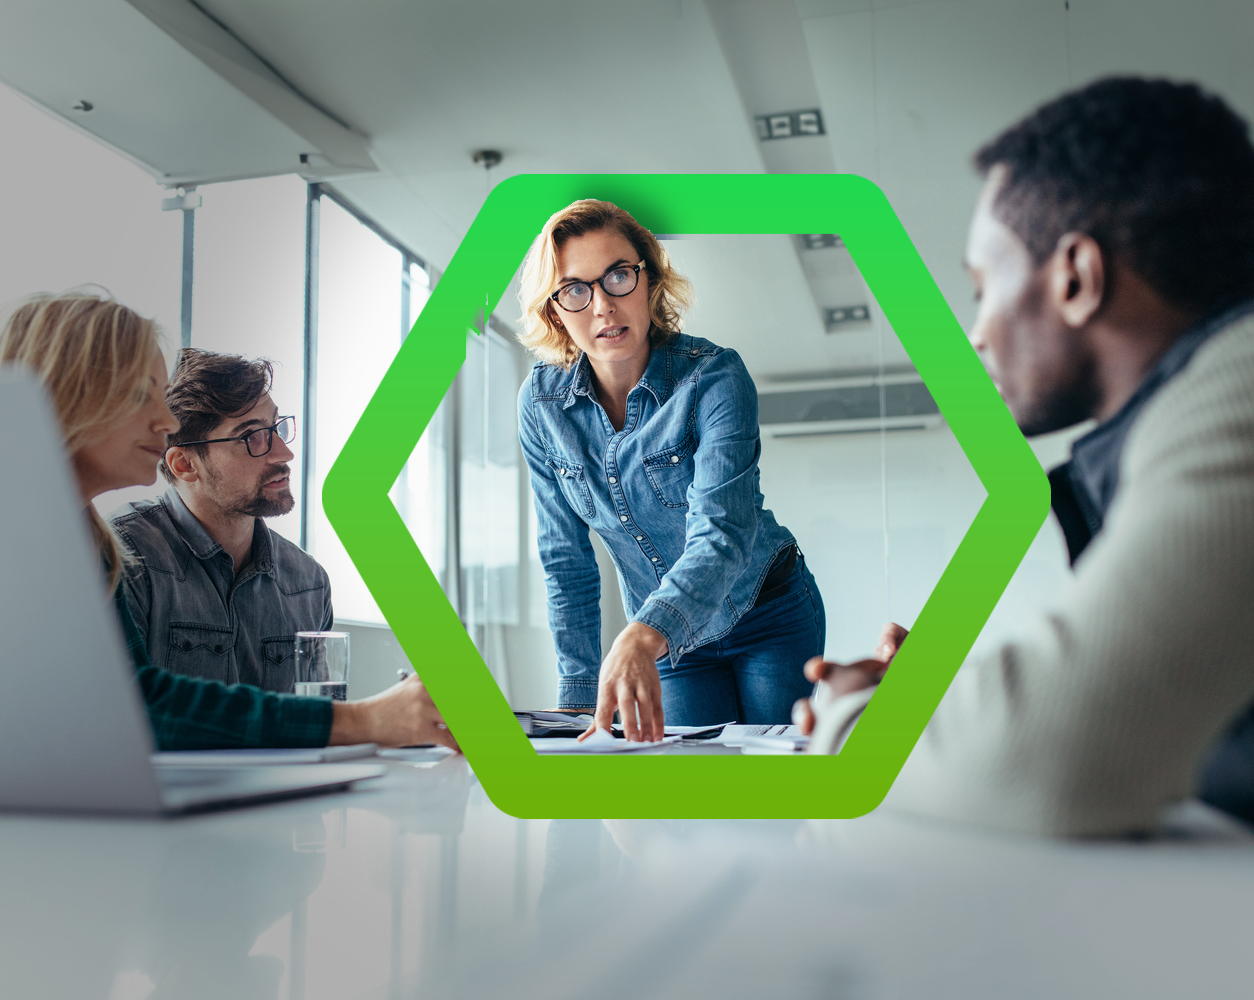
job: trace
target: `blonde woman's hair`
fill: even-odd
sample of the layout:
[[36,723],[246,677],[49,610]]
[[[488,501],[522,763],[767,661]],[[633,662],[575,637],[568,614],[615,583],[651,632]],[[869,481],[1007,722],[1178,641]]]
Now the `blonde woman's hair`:
[[669,256],[654,235],[638,223],[628,212],[609,202],[588,199],[575,202],[556,213],[548,220],[529,250],[522,269],[519,297],[523,312],[524,331],[518,339],[543,362],[568,369],[578,360],[579,350],[560,322],[558,308],[550,297],[556,289],[559,276],[557,255],[568,240],[592,232],[612,229],[631,243],[637,260],[644,260],[648,284],[651,324],[649,339],[652,347],[664,346],[682,331],[682,313],[694,303],[691,282],[672,267]]
[[[145,405],[145,386],[154,351],[160,350],[157,324],[108,297],[75,290],[57,295],[43,293],[30,296],[18,303],[0,329],[0,364],[19,363],[38,377],[53,401],[68,452],[72,456],[84,446],[98,442],[112,427],[129,419]],[[86,511],[107,568],[110,593],[116,588],[128,555],[109,526],[89,502]]]

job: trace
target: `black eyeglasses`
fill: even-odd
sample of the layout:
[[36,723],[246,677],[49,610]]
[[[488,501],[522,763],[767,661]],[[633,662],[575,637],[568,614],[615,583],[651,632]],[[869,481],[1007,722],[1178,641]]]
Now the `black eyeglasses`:
[[236,437],[174,443],[169,447],[184,447],[214,443],[244,441],[250,457],[262,457],[271,451],[275,433],[285,443],[289,443],[295,438],[295,416],[285,416],[279,418],[274,426],[256,429]]
[[560,287],[550,297],[566,312],[580,312],[592,302],[592,286],[599,284],[605,294],[614,297],[623,297],[634,291],[638,283],[640,270],[646,267],[644,260],[633,266],[617,267],[605,273],[601,278],[588,281],[574,281]]

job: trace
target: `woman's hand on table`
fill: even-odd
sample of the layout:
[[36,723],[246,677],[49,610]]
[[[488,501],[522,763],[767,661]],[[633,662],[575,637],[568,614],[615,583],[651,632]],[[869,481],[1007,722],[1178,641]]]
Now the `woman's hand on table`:
[[371,742],[390,747],[435,744],[447,746],[454,750],[460,749],[428,691],[415,674],[370,698],[352,702],[335,702],[329,745]]
[[[845,664],[826,661],[816,656],[805,664],[805,675],[809,680],[826,685],[829,700],[878,684],[908,633],[902,626],[889,622],[884,626],[872,658]],[[792,719],[804,735],[812,734],[816,720],[811,699],[799,699],[793,707]]]
[[657,741],[663,739],[664,727],[660,677],[655,661],[668,650],[667,641],[659,632],[639,622],[632,622],[616,638],[600,669],[597,703],[593,725],[579,737],[581,741],[599,729],[610,732],[614,713],[617,708],[621,718],[625,737],[629,740]]

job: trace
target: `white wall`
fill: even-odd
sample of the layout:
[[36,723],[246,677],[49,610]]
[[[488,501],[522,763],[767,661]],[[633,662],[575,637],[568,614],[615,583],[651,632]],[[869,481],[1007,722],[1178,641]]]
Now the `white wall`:
[[76,285],[96,284],[144,315],[155,317],[167,332],[166,350],[177,349],[179,332],[182,213],[161,211],[162,191],[145,171],[84,133],[79,133],[0,83],[0,305],[34,292],[59,292]]

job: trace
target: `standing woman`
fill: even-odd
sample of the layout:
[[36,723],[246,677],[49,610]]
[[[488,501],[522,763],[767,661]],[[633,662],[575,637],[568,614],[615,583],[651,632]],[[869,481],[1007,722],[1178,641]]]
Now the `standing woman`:
[[[760,451],[756,389],[737,352],[679,332],[693,293],[653,234],[611,202],[578,201],[549,218],[524,263],[520,294],[526,330],[521,340],[540,360],[519,391],[519,424],[522,449],[530,469],[538,520],[538,546],[547,577],[549,621],[558,657],[560,710],[595,710],[595,727],[608,729],[617,708],[628,739],[661,739],[664,719],[679,725],[786,723],[794,700],[809,694],[802,664],[824,650],[825,622],[822,599],[790,532],[763,505],[757,464]],[[601,663],[598,571],[587,528],[598,533],[615,563],[628,622]]]

